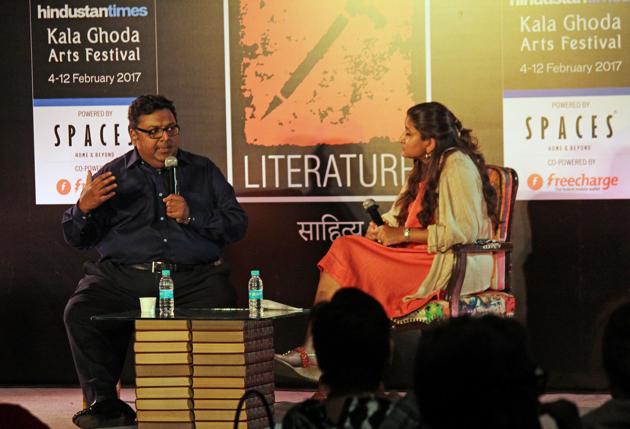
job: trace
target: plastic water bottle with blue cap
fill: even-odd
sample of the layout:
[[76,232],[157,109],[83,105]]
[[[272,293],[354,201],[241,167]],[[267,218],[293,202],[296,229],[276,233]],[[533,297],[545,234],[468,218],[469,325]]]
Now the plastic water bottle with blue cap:
[[263,316],[263,309],[262,305],[263,297],[263,282],[260,276],[260,270],[251,270],[250,273],[251,276],[248,282],[249,311],[250,318],[259,318]]
[[159,313],[160,317],[174,317],[174,283],[170,275],[170,270],[164,269],[162,271],[162,275],[159,282]]

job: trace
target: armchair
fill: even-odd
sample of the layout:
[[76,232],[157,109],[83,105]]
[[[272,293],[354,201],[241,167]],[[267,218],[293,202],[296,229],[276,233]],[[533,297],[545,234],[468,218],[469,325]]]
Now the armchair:
[[[385,385],[389,388],[405,389],[411,387],[410,375],[413,371],[413,358],[417,350],[422,328],[435,321],[467,314],[472,315],[494,314],[506,317],[513,317],[515,309],[515,299],[511,292],[510,278],[512,245],[510,241],[511,237],[512,215],[518,184],[518,175],[512,168],[488,165],[487,170],[490,181],[497,193],[497,213],[498,225],[491,240],[486,240],[471,244],[453,246],[455,264],[443,299],[429,302],[423,307],[403,317],[392,319],[393,330],[392,334],[393,344],[392,359],[385,376]],[[492,253],[494,257],[494,271],[489,289],[477,294],[462,296],[461,291],[466,270],[466,256],[474,253]]]
[[[511,255],[512,245],[510,241],[513,209],[518,185],[518,175],[512,168],[492,165],[487,165],[487,171],[490,182],[497,192],[497,218],[499,223],[491,240],[481,240],[475,243],[456,245],[452,248],[455,258],[455,262],[451,277],[448,283],[444,300],[430,301],[423,307],[403,317],[392,319],[394,327],[411,327],[430,323],[434,321],[466,314],[477,315],[490,313],[510,317],[514,315],[515,301],[510,288]],[[461,291],[464,278],[466,271],[467,255],[491,252],[494,256],[494,272],[489,289],[478,294],[462,296]]]

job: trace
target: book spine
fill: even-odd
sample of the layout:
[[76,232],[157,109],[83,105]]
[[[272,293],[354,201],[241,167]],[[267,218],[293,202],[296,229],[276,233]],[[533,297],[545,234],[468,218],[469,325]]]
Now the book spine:
[[[274,352],[273,347],[265,350],[238,354],[230,354],[241,363],[230,363],[228,364],[241,365],[248,365],[256,363],[264,362],[273,360]],[[193,365],[217,365],[226,364],[224,359],[228,354],[219,354],[197,353],[193,352],[192,359]]]
[[246,377],[255,375],[266,372],[273,372],[273,361],[266,361],[248,365],[193,365],[192,375],[195,377]]
[[145,399],[183,399],[192,398],[192,389],[185,387],[136,387],[136,398]]
[[[193,411],[195,421],[233,421],[235,417],[235,410],[196,410]],[[239,421],[245,421],[258,419],[267,416],[265,407],[262,406],[248,409],[241,410]]]
[[140,342],[136,341],[134,344],[134,351],[138,353],[146,352],[153,353],[158,353],[165,352],[163,353],[174,352],[191,352],[191,342]]
[[268,326],[258,328],[246,329],[239,331],[218,331],[196,330],[192,331],[192,341],[200,343],[241,343],[258,339],[261,339],[273,336],[273,327]]
[[135,356],[136,364],[191,364],[191,357],[190,353],[179,353],[136,353]]
[[[236,410],[240,399],[195,399],[193,407],[195,409],[227,409]],[[245,400],[244,408],[246,409],[264,406],[261,400],[259,397],[250,397]],[[274,405],[275,399],[273,394],[266,394],[264,396],[270,407]]]
[[[195,421],[195,429],[233,429],[234,427],[233,422],[223,421]],[[251,420],[243,422],[243,421],[238,423],[237,429],[265,429],[269,427],[268,418],[264,418],[262,419]]]
[[172,376],[192,376],[192,365],[186,364],[180,364],[148,365],[136,364],[135,369],[136,377],[149,377]]
[[217,388],[246,388],[253,387],[264,384],[272,383],[274,379],[274,375],[273,372],[267,372],[245,377],[192,377],[192,386],[200,388],[208,387]]
[[138,422],[137,429],[194,429],[194,423],[190,422]]
[[[245,392],[246,389],[216,388],[192,388],[193,398],[193,407],[194,405],[194,401],[198,399],[240,399]],[[273,383],[269,383],[253,387],[251,387],[266,396],[274,394],[274,387]]]
[[194,421],[194,412],[190,410],[137,410],[137,421],[140,422],[190,422]]
[[193,342],[192,345],[192,349],[193,353],[243,353],[259,351],[269,349],[273,349],[273,337],[267,337],[267,338],[252,340],[243,343],[239,343]]
[[191,399],[136,399],[136,410],[188,410],[193,409],[193,403]]
[[187,320],[162,320],[149,319],[145,320],[135,320],[135,331],[163,331],[186,331],[190,330],[190,322]]
[[248,329],[244,331],[244,338],[245,342],[253,340],[266,338],[273,337],[273,326],[267,326],[259,328],[252,329]]
[[201,330],[213,331],[242,330],[253,329],[272,326],[272,320],[259,320],[237,321],[221,320],[223,321],[215,320],[192,320],[191,327],[192,331]]
[[153,342],[176,341],[190,341],[190,331],[186,330],[166,330],[155,331],[145,330],[135,331],[135,340],[145,342]]

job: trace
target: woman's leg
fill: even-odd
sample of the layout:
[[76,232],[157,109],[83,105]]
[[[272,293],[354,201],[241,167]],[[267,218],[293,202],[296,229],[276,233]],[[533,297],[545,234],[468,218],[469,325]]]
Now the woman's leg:
[[329,274],[325,271],[321,271],[320,277],[314,301],[314,305],[315,304],[325,301],[330,301],[335,292],[341,287],[337,281]]
[[[321,302],[330,301],[335,292],[341,288],[338,282],[329,274],[325,271],[321,271],[314,301],[314,305],[315,305]],[[312,337],[309,324],[303,346],[307,353],[314,356],[315,353],[312,341]]]
[[[325,271],[321,271],[314,302],[314,304],[330,300],[336,291],[341,287],[337,281],[329,274]],[[301,346],[307,354],[310,361],[316,363],[314,347],[313,346],[312,337],[309,324],[306,334],[303,345]],[[290,363],[294,366],[302,366],[302,359],[299,353],[294,349],[282,355],[277,355],[280,359]]]

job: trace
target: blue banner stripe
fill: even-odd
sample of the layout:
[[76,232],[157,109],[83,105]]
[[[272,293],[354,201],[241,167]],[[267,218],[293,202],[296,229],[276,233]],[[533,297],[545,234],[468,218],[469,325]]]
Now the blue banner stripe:
[[56,98],[52,99],[33,99],[33,107],[52,106],[106,106],[123,105],[128,106],[136,98]]
[[514,90],[504,90],[504,98],[516,98],[539,97],[579,96],[595,96],[618,95],[630,95],[630,87],[619,87],[615,88],[575,88],[553,89]]

